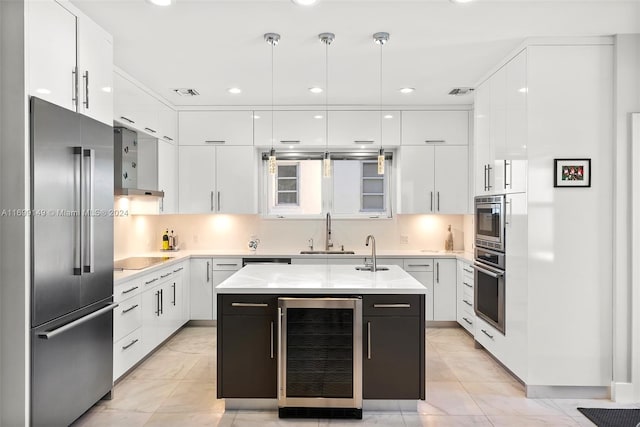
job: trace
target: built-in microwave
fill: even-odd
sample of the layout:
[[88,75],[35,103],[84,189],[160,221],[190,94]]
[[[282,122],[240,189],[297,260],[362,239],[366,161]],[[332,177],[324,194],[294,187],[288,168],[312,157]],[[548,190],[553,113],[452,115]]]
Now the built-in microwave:
[[475,198],[475,244],[478,247],[504,252],[505,216],[505,195],[494,195],[492,196],[479,196]]

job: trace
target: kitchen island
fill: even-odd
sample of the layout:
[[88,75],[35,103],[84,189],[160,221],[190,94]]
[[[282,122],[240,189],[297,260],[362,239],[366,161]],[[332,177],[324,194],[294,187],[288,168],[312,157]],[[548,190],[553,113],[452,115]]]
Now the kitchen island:
[[228,409],[280,409],[280,416],[361,417],[363,409],[416,410],[418,400],[425,398],[425,287],[398,266],[387,266],[385,271],[360,271],[349,265],[250,265],[240,270],[217,287],[218,326],[217,331],[217,398],[224,398]]

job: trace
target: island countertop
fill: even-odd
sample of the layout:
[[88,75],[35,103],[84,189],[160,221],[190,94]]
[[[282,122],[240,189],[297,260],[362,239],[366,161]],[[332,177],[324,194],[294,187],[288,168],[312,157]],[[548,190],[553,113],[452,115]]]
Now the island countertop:
[[216,293],[221,294],[321,294],[426,294],[426,288],[419,282],[397,265],[387,265],[388,270],[372,272],[368,271],[357,271],[353,265],[284,265],[267,264],[265,265],[248,265],[240,270],[216,287]]

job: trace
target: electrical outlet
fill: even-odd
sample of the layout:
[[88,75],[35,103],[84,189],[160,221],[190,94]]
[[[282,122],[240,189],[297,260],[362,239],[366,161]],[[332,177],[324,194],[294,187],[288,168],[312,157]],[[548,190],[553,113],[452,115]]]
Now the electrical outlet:
[[409,236],[407,235],[400,235],[400,244],[406,245],[409,244]]

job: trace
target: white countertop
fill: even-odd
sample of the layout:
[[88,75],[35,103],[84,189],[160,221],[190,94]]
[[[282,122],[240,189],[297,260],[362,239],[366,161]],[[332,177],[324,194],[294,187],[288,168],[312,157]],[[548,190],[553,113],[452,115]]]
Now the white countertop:
[[392,265],[386,266],[390,270],[373,272],[356,270],[354,265],[288,265],[248,265],[240,270],[216,287],[216,293],[269,294],[281,294],[285,293],[308,294],[418,294],[426,294],[426,288],[410,275],[398,266]]

